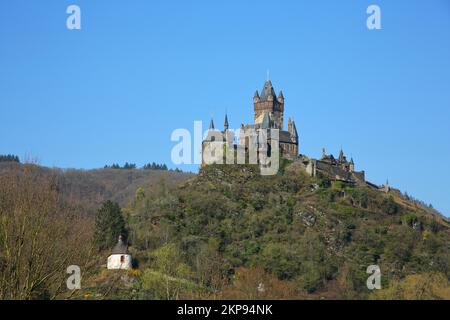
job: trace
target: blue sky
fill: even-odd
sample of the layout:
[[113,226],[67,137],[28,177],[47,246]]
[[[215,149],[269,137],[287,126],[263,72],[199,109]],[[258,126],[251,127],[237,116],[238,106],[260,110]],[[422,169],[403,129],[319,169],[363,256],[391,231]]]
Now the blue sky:
[[[170,141],[171,132],[177,128],[193,129],[193,120],[203,120],[206,126],[212,114],[217,126],[221,126],[227,109],[231,128],[252,121],[252,99],[254,91],[262,88],[268,68],[276,90],[282,89],[286,100],[285,113],[295,119],[300,138],[300,153],[320,157],[322,146],[336,155],[341,147],[355,159],[357,169],[363,169],[370,181],[381,184],[388,178],[392,185],[432,204],[446,215],[450,215],[450,124],[450,4],[447,0],[397,1],[366,0],[324,1],[95,1],[91,0],[51,1],[0,1],[0,153],[14,153],[23,158],[32,158],[47,166],[86,168],[102,167],[106,164],[132,162],[142,165],[151,161],[167,163],[171,168],[170,152],[175,143]],[[66,28],[66,7],[71,4],[80,5],[82,14],[82,30],[72,32]],[[382,30],[370,31],[366,28],[366,8],[371,4],[379,4],[382,14]],[[182,169],[195,170],[191,165]]]

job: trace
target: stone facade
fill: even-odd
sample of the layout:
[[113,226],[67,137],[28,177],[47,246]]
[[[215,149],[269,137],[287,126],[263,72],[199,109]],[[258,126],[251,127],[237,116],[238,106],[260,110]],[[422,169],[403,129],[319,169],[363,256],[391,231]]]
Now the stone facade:
[[[254,107],[254,123],[245,125],[241,124],[237,141],[237,145],[233,144],[234,135],[228,132],[229,128],[228,117],[229,116],[225,115],[224,130],[222,131],[215,129],[213,120],[211,120],[207,137],[202,144],[202,149],[203,153],[210,143],[221,141],[229,148],[235,149],[242,147],[248,150],[249,146],[249,141],[256,141],[256,149],[260,152],[266,152],[269,156],[271,151],[272,140],[277,138],[270,135],[270,129],[276,129],[278,132],[278,139],[279,150],[281,157],[292,160],[297,160],[299,152],[299,139],[295,123],[292,119],[288,118],[288,131],[283,130],[284,122],[284,97],[281,90],[277,96],[270,80],[266,80],[260,95],[256,90],[253,101]],[[261,144],[258,140],[260,131],[264,131],[267,136],[267,143]],[[205,164],[205,159],[203,156],[203,164]]]
[[322,152],[322,157],[320,160],[303,157],[302,161],[305,167],[306,172],[312,176],[316,176],[318,172],[322,173],[330,179],[333,180],[349,182],[363,184],[365,184],[365,171],[355,171],[355,165],[352,157],[349,162],[344,154],[343,150],[341,150],[338,158],[337,159],[331,154],[327,155],[324,148]]

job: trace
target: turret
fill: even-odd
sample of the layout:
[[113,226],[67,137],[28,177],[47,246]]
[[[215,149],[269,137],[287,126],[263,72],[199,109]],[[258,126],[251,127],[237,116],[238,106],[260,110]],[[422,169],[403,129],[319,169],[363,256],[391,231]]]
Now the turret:
[[385,185],[384,186],[384,191],[385,193],[389,193],[390,189],[389,184],[389,182],[387,178]]
[[339,155],[338,161],[341,163],[344,163],[345,161],[345,157],[342,149],[341,148]]
[[352,157],[349,164],[349,168],[350,172],[354,172],[355,170],[353,158]]
[[228,121],[227,114],[225,115],[224,128],[224,132],[228,131],[229,125]]
[[280,90],[278,95],[278,99],[277,99],[280,104],[284,104],[284,97],[282,91],[283,90]]
[[254,103],[258,103],[260,101],[260,97],[258,91],[257,89],[254,95]]
[[292,130],[291,135],[293,139],[293,140],[296,144],[298,141],[298,133],[296,128],[295,121],[292,121]]

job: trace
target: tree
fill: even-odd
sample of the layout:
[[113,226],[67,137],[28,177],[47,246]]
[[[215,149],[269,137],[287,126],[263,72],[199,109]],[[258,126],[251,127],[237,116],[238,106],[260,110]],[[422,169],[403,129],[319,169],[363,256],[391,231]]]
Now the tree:
[[94,242],[96,246],[99,250],[103,250],[111,247],[115,244],[117,240],[120,235],[127,237],[128,233],[126,228],[125,223],[120,206],[116,203],[107,200],[98,211],[95,222],[95,229]]
[[400,210],[400,206],[397,204],[392,196],[388,196],[390,197],[385,198],[381,204],[381,208],[384,212],[385,213],[391,215],[398,213]]
[[384,300],[424,300],[439,299],[446,300],[450,299],[450,283],[446,276],[441,273],[425,273],[423,274],[409,275],[404,278],[405,279],[392,281],[387,288],[374,292],[370,297],[371,299]]
[[176,245],[172,243],[169,243],[159,248],[151,253],[150,257],[152,261],[151,268],[147,268],[144,272],[141,281],[142,288],[146,293],[146,298],[159,299],[165,299],[169,300],[174,299],[179,299],[180,295],[195,291],[196,285],[190,281],[191,273],[189,266],[184,263],[182,257],[182,253]]
[[263,268],[253,268],[249,269],[241,267],[237,268],[232,282],[223,289],[219,294],[219,299],[292,299],[297,296],[295,284],[291,282],[279,280],[276,276],[265,272]]
[[0,162],[15,162],[20,163],[19,157],[15,155],[9,154],[7,155],[0,155]]
[[61,206],[58,200],[57,182],[52,178],[43,176],[35,165],[24,165],[9,172],[5,172],[0,175],[0,299],[52,299],[66,289],[65,283],[67,267],[71,265],[83,266],[83,271],[86,271],[86,264],[89,260],[90,242],[92,235],[90,227],[91,220],[73,211],[67,206]]

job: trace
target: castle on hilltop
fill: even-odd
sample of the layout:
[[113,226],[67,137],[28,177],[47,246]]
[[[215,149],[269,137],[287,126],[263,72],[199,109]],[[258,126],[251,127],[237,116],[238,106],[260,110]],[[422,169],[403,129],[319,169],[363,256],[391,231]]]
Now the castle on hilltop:
[[[228,116],[226,113],[223,130],[219,130],[215,128],[213,118],[211,120],[207,136],[202,143],[202,150],[204,155],[204,150],[214,142],[220,142],[225,148],[235,152],[241,148],[245,148],[245,152],[248,152],[250,138],[254,138],[256,142],[256,147],[259,154],[264,153],[270,157],[271,153],[271,141],[277,138],[279,147],[278,151],[281,158],[287,159],[293,161],[301,166],[310,176],[315,176],[320,173],[332,180],[368,185],[374,187],[379,187],[365,181],[365,171],[356,171],[354,162],[352,157],[349,162],[342,149],[337,159],[323,149],[321,159],[315,159],[299,154],[299,137],[295,122],[288,117],[287,130],[284,130],[284,121],[285,99],[281,89],[277,96],[270,80],[267,80],[261,92],[256,91],[253,98],[254,119],[254,123],[245,125],[241,124],[237,140],[237,144],[234,143],[234,132],[231,132],[229,128]],[[261,131],[269,132],[274,128],[278,133],[275,138],[269,133],[266,140],[262,144],[258,135]],[[206,164],[205,160],[203,155],[202,160],[202,165]],[[388,188],[387,184],[381,188]]]
[[[244,146],[248,152],[249,140],[255,136],[256,146],[259,152],[267,152],[270,156],[271,150],[271,140],[275,138],[269,135],[267,138],[267,143],[262,144],[258,141],[257,136],[260,131],[268,132],[269,129],[278,129],[278,140],[279,150],[281,157],[292,160],[297,160],[299,152],[299,138],[295,123],[290,117],[288,120],[288,131],[284,130],[284,97],[281,89],[276,96],[271,80],[267,80],[264,85],[261,94],[256,90],[253,100],[254,108],[254,123],[245,125],[241,124],[238,138],[238,144],[233,146],[235,150],[238,146]],[[215,128],[213,119],[211,119],[207,137],[202,144],[202,151],[205,147],[212,142],[222,141],[232,148],[233,144],[234,134],[229,132],[229,127],[228,116],[226,113],[225,118],[223,132]],[[205,163],[203,158],[203,164]]]

